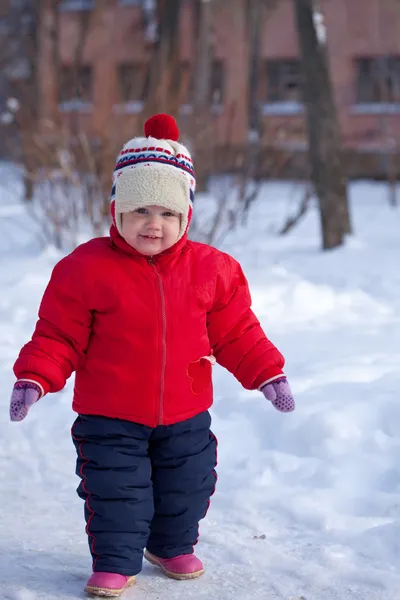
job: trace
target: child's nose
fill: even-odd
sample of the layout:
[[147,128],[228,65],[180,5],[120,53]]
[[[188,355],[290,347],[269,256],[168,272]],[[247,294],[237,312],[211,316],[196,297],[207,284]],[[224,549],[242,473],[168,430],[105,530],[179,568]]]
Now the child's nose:
[[157,215],[149,215],[148,224],[151,227],[157,228],[160,227],[161,220],[159,216]]

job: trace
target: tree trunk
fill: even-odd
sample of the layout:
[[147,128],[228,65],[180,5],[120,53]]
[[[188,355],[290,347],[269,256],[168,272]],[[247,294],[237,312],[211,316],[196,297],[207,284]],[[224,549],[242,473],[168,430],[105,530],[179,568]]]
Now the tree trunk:
[[[215,6],[215,0],[204,1],[196,0],[193,4],[194,15],[193,19],[194,29],[193,33],[195,57],[193,63],[192,77],[193,91],[193,114],[191,132],[195,150],[200,150],[197,156],[196,169],[196,188],[198,192],[204,192],[207,188],[209,169],[209,160],[205,159],[204,149],[208,146],[210,134],[210,83],[212,71],[212,59],[213,55],[212,40],[212,35]],[[214,149],[210,149],[211,154]]]
[[260,55],[261,13],[261,0],[250,0],[248,7],[248,38],[250,41],[250,54],[249,67],[250,77],[249,92],[250,98],[249,103],[250,107],[249,114],[249,127],[250,131],[254,132],[258,139],[260,135],[260,119],[259,86],[260,64]]
[[34,193],[34,152],[32,148],[31,139],[37,127],[39,100],[37,72],[38,72],[38,32],[41,4],[41,0],[32,0],[28,3],[13,6],[13,10],[8,16],[11,21],[9,35],[10,54],[1,58],[5,61],[9,60],[12,69],[13,63],[19,60],[24,64],[27,71],[26,76],[18,80],[14,80],[10,88],[12,95],[18,99],[19,107],[16,112],[16,119],[19,135],[19,154],[24,165],[25,172],[23,176],[24,194],[24,201],[32,201]]
[[308,127],[309,149],[312,181],[318,197],[324,250],[342,245],[346,234],[351,233],[351,227],[347,196],[347,183],[342,163],[340,134],[328,64],[326,49],[323,41],[319,40],[313,18],[313,0],[294,0],[299,43],[302,57],[302,65],[304,80],[304,98]]
[[156,112],[166,112],[176,116],[178,111],[176,90],[174,88],[174,73],[179,67],[179,33],[181,8],[181,0],[158,0],[156,8],[157,36],[152,48],[148,69],[144,95],[145,105],[142,117],[143,122],[152,114]]
[[204,112],[208,113],[210,101],[209,94],[210,86],[212,53],[211,32],[213,17],[213,10],[212,1],[204,2],[198,0],[195,4],[195,24],[196,46],[195,70],[194,93],[194,107],[196,111]]

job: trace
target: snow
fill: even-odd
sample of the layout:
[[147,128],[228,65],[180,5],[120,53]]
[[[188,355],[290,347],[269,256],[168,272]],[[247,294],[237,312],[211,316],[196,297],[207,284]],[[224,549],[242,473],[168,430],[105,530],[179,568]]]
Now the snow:
[[324,15],[319,9],[313,10],[313,20],[317,35],[317,38],[320,45],[325,45],[327,40],[327,35]]
[[142,112],[144,105],[143,101],[132,101],[119,104],[115,104],[113,107],[114,112],[117,114],[138,114]]
[[87,10],[91,10],[93,7],[93,0],[61,0],[58,10],[67,12],[68,11]]
[[360,103],[353,105],[350,109],[353,115],[354,114],[396,114],[396,115],[400,113],[400,103],[394,102],[369,102],[365,103]]
[[279,115],[294,115],[303,113],[304,109],[304,105],[300,102],[292,100],[294,101],[282,101],[272,102],[266,103],[262,105],[262,112],[263,116],[270,115],[270,116]]
[[[176,582],[165,578],[152,566],[145,563],[136,585],[125,594],[126,600],[192,600],[284,600],[304,598],[308,600],[382,600],[399,598],[400,580],[400,402],[400,272],[398,265],[400,246],[400,211],[389,207],[385,185],[378,183],[356,182],[351,185],[351,205],[356,234],[344,248],[326,253],[319,252],[319,224],[314,207],[290,235],[280,238],[274,235],[286,215],[295,191],[292,185],[272,182],[264,187],[262,198],[255,204],[248,228],[233,232],[222,245],[241,261],[251,284],[255,309],[270,337],[287,357],[286,371],[297,400],[297,411],[289,416],[276,412],[258,392],[246,392],[227,372],[215,367],[215,403],[213,407],[213,429],[219,440],[219,482],[207,517],[202,523],[198,554],[205,561],[206,576],[191,582]],[[82,590],[91,569],[84,528],[82,503],[74,492],[79,480],[74,473],[75,455],[68,431],[74,418],[71,408],[72,381],[61,393],[45,397],[20,424],[8,423],[8,401],[13,382],[12,365],[21,345],[30,337],[36,318],[37,308],[52,267],[61,256],[53,248],[41,246],[38,228],[18,201],[20,187],[10,166],[1,166],[3,188],[0,197],[0,362],[1,378],[0,507],[0,596],[2,600],[68,600],[85,597]],[[204,202],[198,197],[196,207],[200,211]]]

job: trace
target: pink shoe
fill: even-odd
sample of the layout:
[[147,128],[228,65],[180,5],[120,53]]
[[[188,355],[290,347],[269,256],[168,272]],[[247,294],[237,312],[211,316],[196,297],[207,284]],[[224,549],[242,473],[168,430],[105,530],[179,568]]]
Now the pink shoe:
[[104,597],[119,597],[125,589],[134,584],[136,579],[135,576],[127,576],[114,573],[102,572],[95,572],[90,577],[85,587],[85,591],[89,594]]
[[193,554],[186,554],[171,558],[164,559],[155,556],[145,549],[144,557],[151,563],[161,568],[164,573],[169,577],[174,579],[181,580],[194,579],[204,574],[204,570],[202,562]]

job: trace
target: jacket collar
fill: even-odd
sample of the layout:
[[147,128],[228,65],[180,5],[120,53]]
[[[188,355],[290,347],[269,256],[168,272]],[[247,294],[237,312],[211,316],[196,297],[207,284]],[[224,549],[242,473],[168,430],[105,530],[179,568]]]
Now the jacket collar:
[[[149,261],[149,256],[142,254],[128,244],[124,238],[120,234],[113,223],[110,228],[110,236],[112,245],[125,253],[138,260],[144,260]],[[187,234],[185,234],[178,242],[168,249],[159,254],[155,255],[152,259],[152,262],[157,263],[166,261],[180,254],[186,245],[187,241]]]

